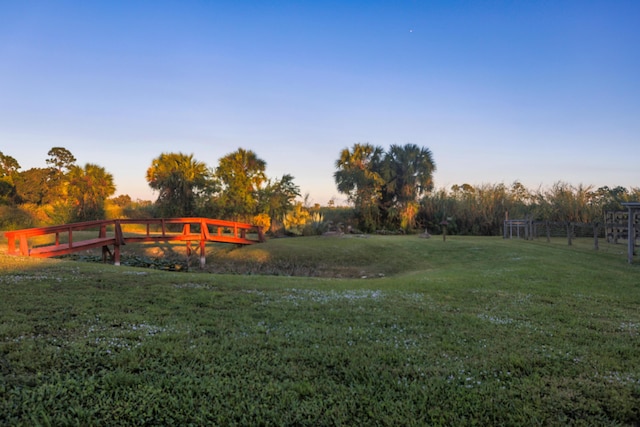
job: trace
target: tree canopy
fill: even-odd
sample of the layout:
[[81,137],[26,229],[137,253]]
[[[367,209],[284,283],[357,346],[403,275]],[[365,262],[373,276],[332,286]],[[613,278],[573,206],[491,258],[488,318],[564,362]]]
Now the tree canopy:
[[431,151],[427,148],[421,148],[414,144],[409,144],[402,146],[394,145],[385,153],[383,149],[369,144],[354,144],[351,150],[343,148],[336,163],[335,182],[340,193],[346,194],[355,207],[359,217],[360,227],[368,232],[380,226],[411,228],[415,225],[414,220],[418,210],[418,200],[424,194],[433,189],[433,174],[436,168]]
[[0,204],[11,204],[17,202],[17,194],[15,182],[20,166],[16,159],[8,155],[6,155],[0,151]]
[[216,178],[220,186],[219,204],[225,216],[235,219],[242,219],[255,214],[258,206],[258,192],[267,179],[265,172],[266,168],[266,162],[258,157],[255,152],[241,148],[236,151],[226,155],[219,160],[219,164],[215,171]]
[[146,174],[146,178],[150,187],[159,193],[156,202],[157,207],[162,216],[194,216],[196,212],[196,204],[198,196],[207,190],[211,183],[211,174],[205,163],[195,160],[193,154],[173,153],[163,153],[154,159]]
[[146,175],[150,187],[159,193],[157,202],[132,201],[127,194],[111,199],[115,191],[113,176],[102,167],[91,162],[79,167],[72,153],[64,147],[54,147],[48,152],[47,167],[21,170],[19,162],[10,155],[0,152],[0,227],[32,226],[111,217],[203,216],[245,221],[261,225],[273,233],[320,233],[329,229],[354,227],[362,231],[428,229],[437,231],[441,220],[449,219],[448,232],[455,234],[495,235],[500,233],[505,216],[555,222],[601,222],[605,211],[623,210],[622,203],[640,200],[640,188],[576,185],[558,181],[549,187],[531,191],[520,182],[473,185],[467,183],[434,190],[433,175],[436,167],[432,151],[414,144],[392,145],[387,150],[370,144],[356,144],[340,152],[335,164],[334,179],[339,192],[346,195],[353,208],[329,206],[325,209],[318,205],[313,208],[297,199],[302,194],[289,173],[273,180],[266,175],[266,162],[253,151],[241,148],[220,158],[215,170],[195,159],[193,154],[163,153],[152,161]]
[[283,223],[287,214],[294,206],[295,199],[300,196],[300,188],[294,182],[293,176],[286,174],[273,182],[269,181],[265,188],[258,192],[259,211],[263,212],[269,216],[269,220],[272,232],[274,233],[279,223]]
[[60,173],[67,172],[75,165],[76,159],[70,151],[63,147],[54,147],[47,153],[49,157],[45,162]]
[[380,204],[382,200],[382,191],[384,184],[384,180],[382,176],[382,165],[384,153],[383,148],[367,144],[354,144],[352,149],[344,148],[335,164],[336,170],[334,178],[339,192],[347,195],[349,201],[354,204],[360,227],[367,231],[371,231],[378,227],[380,220]]
[[84,167],[76,166],[72,166],[69,171],[68,180],[69,184],[67,188],[69,200],[73,208],[74,219],[82,221],[97,219],[102,219],[104,216],[104,204],[107,199],[115,193],[116,188],[114,184],[113,176],[102,167],[88,162]]

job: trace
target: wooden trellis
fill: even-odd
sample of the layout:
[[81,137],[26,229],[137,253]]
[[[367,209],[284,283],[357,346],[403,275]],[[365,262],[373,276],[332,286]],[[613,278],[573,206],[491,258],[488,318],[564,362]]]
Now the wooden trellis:
[[628,211],[627,225],[628,257],[628,261],[630,264],[633,263],[633,257],[635,253],[635,243],[637,238],[640,233],[640,202],[631,202],[627,203],[622,203],[622,205],[626,207]]

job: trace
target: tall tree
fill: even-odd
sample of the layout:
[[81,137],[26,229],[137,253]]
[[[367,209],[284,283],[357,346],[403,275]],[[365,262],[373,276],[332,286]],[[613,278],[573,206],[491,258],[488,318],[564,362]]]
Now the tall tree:
[[20,165],[16,159],[9,155],[6,155],[0,151],[0,177],[6,177],[4,176],[14,177],[17,173],[20,168]]
[[270,220],[271,232],[275,232],[278,224],[282,222],[286,214],[294,205],[295,198],[301,196],[299,187],[293,181],[294,177],[286,173],[282,178],[273,182],[269,181],[265,188],[259,191],[260,204],[265,205],[263,209],[269,216]]
[[211,173],[205,163],[195,160],[192,154],[188,155],[181,153],[163,153],[158,157],[152,160],[152,164],[147,171],[146,178],[150,187],[159,192],[156,204],[161,216],[192,216],[196,214],[197,200],[199,196],[205,192],[210,184]]
[[555,221],[586,222],[591,222],[596,216],[601,214],[600,208],[599,210],[596,203],[592,203],[597,200],[597,195],[593,190],[593,186],[584,186],[582,183],[575,187],[565,182],[560,181],[553,184],[544,196],[544,200],[548,207],[540,210],[545,214],[544,219]]
[[108,198],[114,194],[116,189],[114,183],[113,176],[102,167],[88,162],[84,167],[76,166],[72,166],[70,170],[68,176],[69,183],[67,188],[69,200],[72,205],[74,213],[74,219],[82,221],[96,219],[101,219],[104,215],[104,203]]
[[258,202],[258,192],[267,178],[265,174],[266,162],[258,157],[252,150],[239,149],[221,158],[215,172],[216,177],[219,182],[222,191],[217,202],[224,215],[234,219],[247,219],[256,213]]
[[63,147],[52,147],[47,154],[48,154],[49,158],[45,161],[51,167],[62,173],[67,172],[75,165],[76,159],[70,151]]
[[621,211],[625,210],[621,203],[630,201],[629,196],[630,194],[625,187],[619,186],[610,189],[607,185],[603,187],[599,187],[595,192],[595,198],[603,213],[609,211]]
[[420,196],[433,189],[433,177],[436,167],[431,151],[427,148],[418,146],[414,144],[407,144],[403,146],[392,145],[385,157],[383,177],[385,181],[383,198],[398,210],[402,228],[410,229],[415,227],[415,219],[418,209],[418,201]]
[[72,168],[76,166],[76,159],[72,153],[67,149],[63,147],[54,147],[49,150],[46,162],[49,166],[50,173],[46,185],[47,201],[51,203],[55,203],[63,205],[67,203],[66,199],[67,195],[68,175]]
[[53,178],[53,173],[51,168],[31,168],[20,173],[16,179],[16,187],[17,193],[22,203],[32,203],[39,206],[52,202],[52,192],[51,183]]
[[17,160],[11,156],[3,154],[0,150],[0,204],[14,204],[18,202],[18,199],[15,182],[20,166]]

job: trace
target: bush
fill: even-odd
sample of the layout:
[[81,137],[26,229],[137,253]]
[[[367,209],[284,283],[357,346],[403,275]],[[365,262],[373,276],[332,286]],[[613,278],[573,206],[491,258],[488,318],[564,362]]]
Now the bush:
[[0,205],[0,230],[13,230],[25,228],[29,228],[37,226],[38,222],[32,212],[21,207],[5,206]]

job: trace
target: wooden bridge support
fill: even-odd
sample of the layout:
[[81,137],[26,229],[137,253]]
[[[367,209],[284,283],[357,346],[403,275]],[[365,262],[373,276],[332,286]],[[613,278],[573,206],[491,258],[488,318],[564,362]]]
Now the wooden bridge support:
[[200,248],[200,268],[203,269],[204,269],[206,263],[205,248],[205,240],[200,240],[199,244]]

